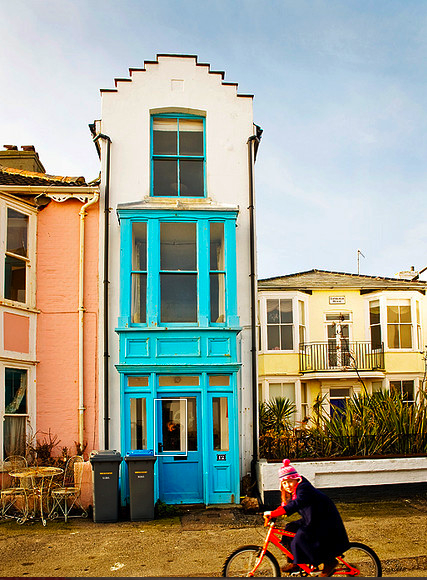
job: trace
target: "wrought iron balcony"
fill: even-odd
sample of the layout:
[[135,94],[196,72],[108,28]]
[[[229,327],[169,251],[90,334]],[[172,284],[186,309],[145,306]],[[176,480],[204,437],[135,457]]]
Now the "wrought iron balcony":
[[384,349],[383,342],[374,349],[371,342],[350,342],[346,340],[340,341],[321,342],[311,343],[300,343],[300,351],[299,355],[300,363],[300,372],[320,372],[324,371],[341,372],[348,370],[368,371],[384,369]]

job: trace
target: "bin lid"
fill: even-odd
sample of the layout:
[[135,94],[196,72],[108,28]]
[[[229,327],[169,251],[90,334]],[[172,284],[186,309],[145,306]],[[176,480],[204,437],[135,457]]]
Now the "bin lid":
[[154,451],[150,449],[146,449],[148,450],[131,450],[127,452],[125,457],[139,457],[152,456],[154,455]]
[[92,463],[97,462],[122,462],[122,457],[120,452],[116,450],[95,450],[90,453],[89,461]]
[[129,450],[131,451],[127,452],[124,458],[126,462],[141,459],[149,460],[153,460],[156,461],[157,457],[154,457],[154,451],[152,450]]

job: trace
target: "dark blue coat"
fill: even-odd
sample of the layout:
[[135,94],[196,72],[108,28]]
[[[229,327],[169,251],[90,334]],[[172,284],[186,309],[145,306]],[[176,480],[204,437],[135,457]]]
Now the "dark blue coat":
[[331,560],[348,549],[349,541],[342,519],[333,501],[326,495],[314,487],[309,481],[303,477],[296,489],[296,498],[288,502],[283,508],[288,516],[297,512],[303,517],[292,525],[298,524],[298,529],[295,536],[291,542],[291,550],[296,563],[303,563],[317,565]]

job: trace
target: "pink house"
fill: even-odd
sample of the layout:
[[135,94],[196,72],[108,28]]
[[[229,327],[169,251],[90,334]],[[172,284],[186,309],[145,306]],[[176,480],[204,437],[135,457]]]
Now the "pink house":
[[0,413],[3,427],[0,431],[0,453],[2,458],[12,454],[24,454],[27,443],[58,440],[54,452],[59,455],[65,446],[70,454],[83,451],[86,458],[91,450],[98,447],[98,387],[99,259],[99,187],[97,183],[87,184],[83,177],[64,177],[47,175],[34,147],[7,146],[0,154],[0,300],[0,375],[3,388],[0,403]]

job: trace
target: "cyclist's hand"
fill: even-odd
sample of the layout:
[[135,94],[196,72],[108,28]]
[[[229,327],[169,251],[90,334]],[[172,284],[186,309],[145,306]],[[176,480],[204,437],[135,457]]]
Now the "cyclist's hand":
[[265,511],[263,515],[264,521],[264,527],[267,527],[269,525],[271,517],[271,511]]

